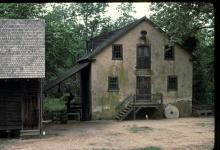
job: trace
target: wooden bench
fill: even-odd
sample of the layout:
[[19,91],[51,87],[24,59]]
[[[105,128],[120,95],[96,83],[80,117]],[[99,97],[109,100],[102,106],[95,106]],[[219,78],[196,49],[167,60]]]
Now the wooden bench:
[[81,113],[79,112],[76,112],[72,113],[67,113],[68,117],[71,116],[76,116],[78,121],[82,120],[81,119]]
[[194,112],[196,116],[210,116],[214,115],[214,114],[213,110],[195,110]]

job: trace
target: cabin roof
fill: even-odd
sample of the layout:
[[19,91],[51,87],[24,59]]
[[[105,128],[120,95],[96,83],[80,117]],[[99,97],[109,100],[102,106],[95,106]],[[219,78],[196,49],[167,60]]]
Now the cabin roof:
[[[125,34],[142,22],[145,21],[146,21],[162,33],[168,36],[166,32],[164,31],[158,26],[146,17],[143,17],[139,19],[119,29],[106,33],[100,35],[96,37],[92,38],[92,40],[99,40],[100,44],[96,45],[96,47],[89,53],[88,53],[82,57],[77,61],[78,63],[85,62],[87,60],[92,58],[102,51],[104,48],[111,44],[116,40],[118,39]],[[176,43],[178,45],[185,50],[191,55],[191,50],[189,50],[183,47],[183,45]]]
[[0,19],[0,79],[15,78],[45,78],[45,25],[44,20],[22,19]]

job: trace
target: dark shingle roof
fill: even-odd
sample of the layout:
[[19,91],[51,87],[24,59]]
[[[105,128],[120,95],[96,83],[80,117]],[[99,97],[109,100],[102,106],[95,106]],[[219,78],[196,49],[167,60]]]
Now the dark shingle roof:
[[43,20],[16,19],[0,19],[0,79],[15,78],[45,78],[45,24]]
[[[114,41],[118,39],[126,33],[135,27],[139,24],[144,21],[146,21],[158,30],[164,34],[168,36],[166,32],[164,31],[158,26],[146,17],[143,17],[137,20],[132,23],[129,24],[124,27],[107,33],[93,38],[92,40],[97,40],[104,36],[109,38],[103,38],[101,39],[106,39],[99,43],[99,45],[96,45],[94,49],[89,53],[80,58],[77,62],[79,63],[84,62],[89,59],[90,59],[95,56],[100,52],[106,47],[110,44],[114,42]],[[175,44],[177,44],[191,54],[191,52],[192,51],[188,50],[181,45],[177,43]]]

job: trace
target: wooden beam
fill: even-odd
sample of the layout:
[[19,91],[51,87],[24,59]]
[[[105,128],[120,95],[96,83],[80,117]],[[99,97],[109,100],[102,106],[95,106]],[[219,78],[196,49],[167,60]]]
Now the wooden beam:
[[58,86],[58,93],[62,92],[61,91],[61,83],[59,83]]
[[135,104],[134,106],[135,100],[135,96],[133,96],[133,120],[137,119],[136,118],[135,109]]
[[40,133],[41,135],[42,124],[43,118],[42,113],[43,115],[43,79],[40,79],[40,117],[39,115],[40,121],[39,119],[40,123],[39,121],[40,125],[39,127],[40,129]]

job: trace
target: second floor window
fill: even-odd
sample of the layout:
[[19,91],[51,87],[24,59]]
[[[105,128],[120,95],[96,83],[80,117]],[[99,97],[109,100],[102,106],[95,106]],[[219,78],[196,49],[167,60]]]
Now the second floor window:
[[137,50],[137,59],[136,68],[139,69],[150,69],[151,67],[151,60],[150,51],[150,47],[145,45],[138,45]]
[[122,60],[123,58],[123,48],[122,44],[113,44],[112,47],[112,59],[115,60]]
[[165,50],[164,53],[164,59],[167,60],[174,60],[174,46],[165,45],[164,50]]

